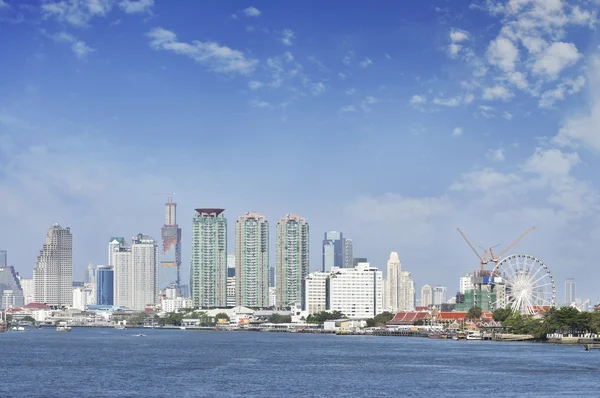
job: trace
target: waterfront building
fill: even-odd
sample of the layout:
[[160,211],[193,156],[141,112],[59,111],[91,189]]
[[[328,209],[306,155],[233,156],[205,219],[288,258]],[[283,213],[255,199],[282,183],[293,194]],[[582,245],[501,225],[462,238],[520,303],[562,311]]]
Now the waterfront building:
[[192,259],[190,271],[190,290],[194,306],[208,308],[223,307],[227,306],[227,219],[223,216],[224,209],[201,208],[195,210],[192,228]]
[[445,303],[447,299],[446,294],[447,296],[447,288],[443,286],[437,286],[433,288],[433,304],[439,307],[441,304]]
[[574,278],[567,278],[565,282],[565,305],[570,305],[576,302],[576,298],[575,286],[575,282]]
[[192,308],[192,301],[190,298],[186,298],[179,296],[174,297],[163,297],[161,305],[163,311],[168,313],[171,312],[178,312],[185,308]]
[[229,254],[227,257],[227,307],[234,307],[236,302],[236,256]]
[[15,271],[13,266],[0,266],[0,310],[5,310],[7,309],[21,307],[25,305],[24,300],[24,296],[20,281],[16,272]]
[[414,310],[414,297],[415,293],[414,282],[410,276],[409,272],[402,271],[401,264],[397,252],[392,252],[387,263],[387,276],[385,288],[387,300],[386,299],[387,309],[392,312],[409,311]]
[[20,283],[23,293],[24,301],[24,305],[34,302],[34,297],[35,287],[34,282],[32,278],[28,279],[24,278],[20,278]]
[[165,223],[161,229],[162,247],[159,271],[159,291],[171,286],[179,287],[180,283],[181,251],[181,243],[182,231],[177,224],[176,213],[177,204],[173,202],[170,196],[165,206],[166,214]]
[[304,280],[308,274],[309,268],[309,226],[305,219],[296,214],[289,214],[279,220],[276,229],[276,292],[277,296],[276,307],[281,308],[287,308],[296,305],[302,305],[304,292],[303,287]]
[[431,286],[426,284],[422,287],[421,292],[421,306],[428,307],[433,304],[433,290]]
[[96,300],[95,305],[114,305],[114,270],[112,266],[107,266],[99,265],[97,268],[95,273],[96,277],[95,289],[96,291]]
[[353,243],[352,239],[346,238],[345,237],[343,242],[344,244],[343,264],[343,268],[352,268],[353,266]]
[[7,257],[7,251],[5,250],[0,250],[0,267],[4,267],[8,266]]
[[88,295],[84,286],[74,286],[72,289],[72,308],[82,311],[86,310],[87,303],[87,299]]
[[143,310],[149,305],[153,305],[157,304],[158,288],[158,245],[152,237],[140,233],[132,238],[131,253],[131,259],[132,281],[131,288],[133,301],[131,308],[135,310]]
[[372,318],[378,314],[383,313],[383,279],[382,272],[368,263],[360,263],[354,268],[333,268],[330,280],[329,309],[332,311],[339,311],[349,318],[362,319]]
[[313,272],[308,275],[305,280],[305,302],[303,307],[307,314],[309,315],[323,311],[326,311],[329,307],[329,283],[331,272]]
[[236,243],[235,247],[236,253],[235,259],[236,263],[236,305],[241,306],[259,308],[268,307],[269,267],[269,224],[263,215],[253,212],[248,212],[236,221]]
[[109,242],[109,266],[113,266],[114,276],[113,274],[114,282],[113,286],[114,292],[113,304],[117,306],[131,309],[133,305],[132,278],[132,269],[131,246],[127,244],[123,238],[112,238]]
[[343,267],[344,263],[344,240],[342,232],[334,231],[329,231],[324,234],[324,239],[322,243],[322,272],[330,272],[335,267]]
[[83,287],[85,288],[87,296],[87,304],[88,306],[93,305],[91,306],[96,305],[97,293],[96,287],[96,283],[92,283],[85,283]]
[[73,297],[72,292],[72,235],[69,227],[63,228],[58,224],[56,224],[47,230],[46,242],[41,249],[36,261],[36,265],[33,271],[33,276],[35,288],[34,298],[35,302],[49,305],[60,306],[71,306]]

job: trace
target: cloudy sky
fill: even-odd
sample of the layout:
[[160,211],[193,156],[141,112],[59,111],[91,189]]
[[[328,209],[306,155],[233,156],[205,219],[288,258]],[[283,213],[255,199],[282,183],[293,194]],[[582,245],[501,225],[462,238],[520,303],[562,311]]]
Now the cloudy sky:
[[233,253],[233,221],[247,211],[260,211],[270,220],[273,246],[275,222],[286,213],[300,213],[311,225],[311,269],[321,268],[321,241],[326,229],[340,230],[355,241],[355,256],[367,257],[374,266],[384,267],[390,251],[398,251],[404,269],[412,272],[419,290],[424,283],[447,285],[451,296],[458,288],[458,279],[466,270],[478,268],[478,261],[455,229],[460,226],[476,246],[507,246],[531,225],[538,227],[510,252],[534,254],[549,266],[557,282],[559,302],[564,298],[564,278],[576,277],[578,297],[599,299],[600,197],[600,64],[598,0],[457,0],[358,2],[180,1],[176,9],[169,0],[56,0],[32,1],[0,0],[0,189],[2,193],[0,245],[23,276],[30,276],[47,228],[57,221],[74,230],[74,277],[79,278],[88,263],[105,264],[108,238],[145,232],[159,239],[166,197],[154,193],[174,192],[184,236],[184,274],[189,263],[191,218],[195,207],[224,207],[229,221],[229,250]]

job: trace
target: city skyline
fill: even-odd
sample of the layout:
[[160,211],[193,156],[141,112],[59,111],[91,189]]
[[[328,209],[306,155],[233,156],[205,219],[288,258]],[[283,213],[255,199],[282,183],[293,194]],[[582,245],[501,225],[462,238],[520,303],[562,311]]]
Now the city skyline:
[[[206,7],[190,0],[175,9],[164,1],[145,2],[144,7],[125,9],[108,0],[96,9],[79,0],[70,8],[61,8],[62,2],[49,0],[23,7],[16,1],[2,1],[0,22],[6,43],[0,50],[4,62],[0,98],[0,187],[6,194],[0,217],[11,228],[0,231],[1,248],[9,251],[9,261],[24,276],[30,277],[42,239],[33,237],[57,221],[75,231],[73,273],[79,277],[88,263],[103,264],[106,249],[102,242],[115,233],[131,236],[141,231],[159,239],[161,221],[157,221],[156,191],[175,191],[183,220],[182,262],[184,271],[192,258],[189,220],[196,205],[222,206],[234,217],[256,210],[272,221],[288,213],[299,213],[311,223],[311,271],[319,269],[321,233],[333,229],[353,238],[355,256],[367,257],[373,265],[383,269],[389,252],[396,250],[418,286],[446,284],[478,265],[455,233],[456,226],[466,230],[476,246],[508,245],[520,231],[534,224],[538,227],[516,251],[537,256],[548,265],[557,281],[576,276],[579,295],[598,298],[594,248],[600,243],[599,216],[595,209],[600,205],[599,148],[595,127],[600,117],[599,34],[595,3],[567,1],[537,2],[457,1],[354,3],[351,7],[311,1],[279,7],[265,0],[250,4],[219,2]],[[212,181],[210,191],[191,181]],[[243,11],[251,6],[258,11],[249,15]],[[233,243],[234,231],[230,228],[227,239]],[[256,180],[267,182],[256,190]]]

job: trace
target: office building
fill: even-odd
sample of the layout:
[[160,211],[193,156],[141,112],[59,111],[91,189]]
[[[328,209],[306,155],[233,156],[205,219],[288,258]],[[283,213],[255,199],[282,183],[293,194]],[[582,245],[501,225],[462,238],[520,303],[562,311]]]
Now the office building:
[[7,257],[7,251],[5,250],[0,250],[0,267],[4,267],[8,266]]
[[119,306],[131,309],[133,306],[133,297],[132,269],[131,246],[126,243],[124,238],[119,237],[117,238],[111,238],[109,242],[109,262],[113,268],[113,275],[114,281],[113,285],[114,297],[113,302],[115,306]]
[[94,267],[90,262],[84,272],[84,276],[83,281],[85,283],[95,283],[95,271]]
[[24,300],[24,305],[34,302],[35,287],[33,279],[20,278],[20,284],[23,292]]
[[307,311],[309,315],[320,312],[329,310],[329,280],[332,272],[313,272],[306,277],[305,284],[305,302],[303,308]]
[[99,265],[96,270],[95,274],[96,280],[95,284],[96,296],[96,305],[114,305],[114,272],[113,267],[109,266],[105,266]]
[[343,267],[344,263],[344,242],[343,233],[336,231],[329,231],[324,234],[324,239],[322,243],[322,272],[330,272],[335,267]]
[[421,292],[421,306],[428,307],[432,305],[433,305],[433,290],[431,286],[426,284],[422,287]]
[[401,264],[397,252],[392,252],[387,263],[387,271],[386,286],[385,290],[387,299],[386,302],[387,309],[392,312],[409,311],[414,311],[414,299],[415,293],[414,282],[410,276],[409,272],[402,271]]
[[257,308],[268,308],[269,268],[269,225],[264,216],[258,213],[250,212],[238,218],[236,223],[235,244],[236,254],[235,258],[236,264],[236,305]]
[[309,268],[309,226],[305,219],[296,214],[289,214],[279,220],[276,229],[276,307],[281,308],[288,308],[297,305],[302,305],[304,292],[303,287],[304,280],[308,274]]
[[339,311],[350,319],[366,319],[371,318],[383,312],[383,279],[382,272],[368,263],[360,263],[354,268],[334,268],[330,278],[329,309],[332,311]]
[[359,265],[357,264],[364,263],[368,263],[368,259],[367,258],[363,258],[357,257],[352,259],[352,267],[350,268],[354,268]]
[[346,238],[345,237],[343,241],[344,245],[343,264],[343,268],[352,268],[353,266],[353,243],[352,239]]
[[195,210],[192,226],[192,260],[190,270],[190,289],[193,305],[206,308],[225,307],[227,303],[227,219],[223,216],[224,209],[208,208],[201,208]]
[[443,286],[437,286],[433,288],[433,304],[439,307],[439,306],[447,301],[447,297],[446,296],[447,292],[447,288]]
[[149,305],[153,305],[157,304],[158,296],[158,265],[159,257],[158,245],[152,237],[140,233],[132,238],[131,253],[132,287],[131,285],[133,299],[131,308],[135,310],[143,310]]
[[0,310],[6,310],[6,309],[22,307],[25,305],[24,300],[24,296],[20,281],[16,272],[15,271],[13,266],[0,266]]
[[177,204],[173,202],[170,196],[165,206],[166,213],[165,222],[161,230],[162,244],[162,248],[160,260],[159,275],[159,291],[171,286],[179,287],[180,283],[181,251],[181,240],[182,232],[177,223],[176,214],[176,210]]
[[460,294],[464,294],[468,291],[469,291],[473,290],[474,286],[473,281],[472,282],[473,275],[469,273],[469,274],[466,275],[460,278],[459,283],[459,290]]
[[567,278],[565,282],[565,305],[569,305],[573,304],[576,300],[575,282],[574,278]]
[[33,271],[33,276],[35,288],[34,298],[37,303],[56,306],[71,306],[73,297],[72,292],[72,235],[69,227],[63,228],[58,224],[56,224],[47,230],[46,242],[41,249],[36,261],[36,265]]

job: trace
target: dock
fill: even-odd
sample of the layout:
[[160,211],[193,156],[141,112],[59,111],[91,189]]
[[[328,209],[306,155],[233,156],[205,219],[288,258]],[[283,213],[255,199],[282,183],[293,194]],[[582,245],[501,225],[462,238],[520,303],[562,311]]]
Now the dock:
[[593,350],[591,349],[596,349],[600,350],[600,344],[592,343],[588,343],[590,344],[584,344],[585,350],[588,351]]

